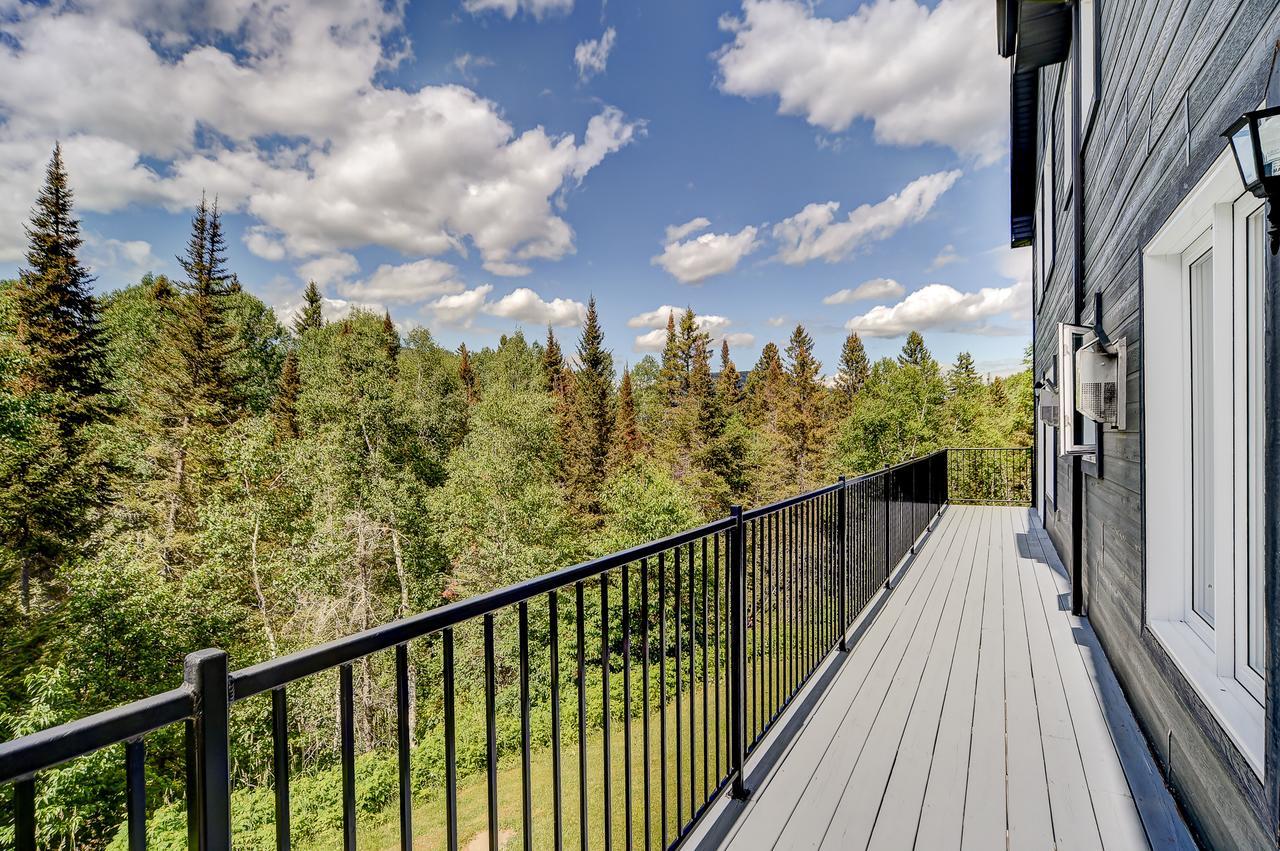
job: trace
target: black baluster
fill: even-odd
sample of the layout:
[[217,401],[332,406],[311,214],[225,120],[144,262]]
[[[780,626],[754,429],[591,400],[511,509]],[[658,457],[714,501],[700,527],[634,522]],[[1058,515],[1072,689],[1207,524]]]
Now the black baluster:
[[141,738],[125,742],[126,772],[127,831],[130,851],[144,851],[146,844],[146,792],[145,769],[145,744]]
[[353,673],[351,665],[347,663],[339,666],[341,760],[343,792],[343,841],[345,851],[355,851],[357,822],[355,791],[354,718]]
[[397,736],[401,851],[413,851],[412,815],[411,758],[410,750],[412,735],[410,727],[410,701],[417,696],[409,694],[408,671],[408,645],[400,644],[395,647],[397,713]]
[[446,781],[446,816],[447,846],[450,851],[458,851],[457,757],[456,750],[454,634],[452,628],[446,628],[442,633],[443,647],[444,730],[445,743]]
[[526,851],[531,851],[533,842],[531,744],[530,693],[528,607],[527,601],[521,601],[518,607],[518,616],[520,675],[521,753],[522,787],[522,818],[523,846]]
[[272,720],[276,845],[277,851],[288,851],[291,845],[290,816],[290,767],[288,743],[287,708],[287,693],[283,686],[272,691]]

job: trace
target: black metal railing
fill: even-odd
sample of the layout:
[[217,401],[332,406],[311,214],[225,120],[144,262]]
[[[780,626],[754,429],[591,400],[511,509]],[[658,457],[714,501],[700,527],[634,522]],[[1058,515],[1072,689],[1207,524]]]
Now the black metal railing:
[[[442,686],[443,788],[446,844],[459,848],[458,695],[460,673],[483,681],[470,695],[484,703],[484,770],[489,848],[500,844],[500,812],[518,806],[522,847],[576,843],[669,848],[679,844],[723,791],[744,796],[745,762],[833,648],[844,649],[849,626],[883,587],[946,503],[955,499],[958,472],[964,501],[1018,501],[1017,464],[1002,455],[993,463],[973,461],[977,450],[942,451],[748,512],[735,507],[729,518],[236,671],[223,650],[204,650],[187,656],[183,687],[0,745],[0,785],[13,785],[15,845],[21,851],[36,848],[37,774],[88,753],[123,744],[127,787],[127,836],[131,850],[146,847],[145,736],[169,725],[185,724],[188,845],[193,849],[229,849],[232,829],[229,730],[233,705],[270,693],[276,848],[290,847],[289,688],[336,667],[344,848],[356,847],[356,737],[353,665],[385,652],[393,655],[400,845],[412,848],[413,824],[410,643],[433,642]],[[519,707],[519,793],[501,801],[498,703]],[[532,713],[549,714],[549,771],[552,797],[549,823],[535,824]],[[974,475],[995,475],[999,482],[973,485]]]
[[959,504],[1031,505],[1032,451],[1030,447],[1013,448],[953,448],[948,450],[948,468],[950,483],[949,501]]

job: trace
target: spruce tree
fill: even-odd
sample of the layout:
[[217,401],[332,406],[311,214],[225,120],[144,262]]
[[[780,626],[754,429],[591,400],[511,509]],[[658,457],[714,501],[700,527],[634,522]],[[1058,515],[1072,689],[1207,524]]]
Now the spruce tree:
[[185,273],[174,296],[158,300],[166,311],[159,342],[152,350],[146,369],[147,384],[141,402],[149,433],[159,441],[151,453],[158,459],[162,475],[151,483],[153,499],[163,513],[161,558],[167,568],[181,560],[184,550],[181,539],[190,525],[189,510],[203,500],[199,489],[211,485],[218,477],[219,461],[213,439],[245,408],[233,363],[241,345],[229,315],[233,305],[232,277],[225,267],[225,239],[216,202],[211,206],[203,195],[193,217],[186,255],[177,258]]
[[688,370],[689,364],[687,351],[682,350],[680,338],[677,334],[674,313],[669,312],[667,321],[665,342],[658,381],[660,391],[667,406],[672,408],[678,406],[688,388]]
[[103,502],[103,466],[93,459],[85,427],[103,415],[103,351],[100,342],[97,305],[89,289],[92,279],[76,255],[82,242],[59,146],[55,146],[26,231],[28,239],[27,266],[7,293],[17,347],[16,368],[7,378],[5,391],[24,414],[13,421],[17,427],[0,444],[0,547],[10,552],[19,569],[19,609],[29,612],[32,581],[51,575],[58,560],[81,546],[88,530],[92,510]]
[[911,331],[908,335],[898,359],[899,365],[922,367],[933,360],[925,345],[922,337],[917,331]]
[[809,489],[816,480],[827,419],[823,410],[823,388],[819,380],[821,365],[813,355],[813,339],[802,325],[797,325],[792,334],[786,351],[788,363],[787,376],[787,397],[779,419],[779,427],[784,439],[789,482],[800,491]]
[[599,492],[608,460],[610,438],[613,430],[613,404],[612,395],[614,376],[612,355],[604,346],[603,333],[599,323],[595,300],[591,298],[588,303],[586,318],[577,348],[578,368],[575,372],[573,404],[573,415],[567,435],[566,458],[566,482],[571,500],[581,510],[591,515],[598,513]]
[[289,351],[282,364],[272,408],[272,414],[276,422],[279,433],[282,437],[296,438],[298,434],[296,415],[297,402],[301,387],[298,366],[298,357],[294,351]]
[[323,316],[323,298],[315,281],[310,280],[304,292],[304,304],[294,322],[294,331],[299,336],[310,330],[322,327],[324,323]]
[[565,366],[562,351],[559,343],[554,334],[553,328],[548,325],[546,342],[544,346],[540,365],[546,385],[549,392],[558,397],[563,396],[564,390],[564,372]]
[[82,241],[72,208],[73,196],[62,160],[60,145],[55,145],[35,207],[25,228],[28,239],[27,264],[10,292],[16,321],[16,337],[26,356],[16,378],[16,390],[19,396],[41,391],[61,393],[69,404],[59,405],[61,414],[80,423],[93,416],[91,400],[102,392],[102,355],[96,303],[89,289],[93,279],[76,257]]
[[764,346],[757,362],[749,374],[744,391],[745,405],[750,420],[757,425],[767,424],[771,425],[776,422],[776,414],[785,393],[786,377],[779,350],[776,344],[769,342]]
[[610,456],[611,465],[615,467],[626,466],[641,452],[642,446],[637,421],[633,386],[630,369],[624,367],[618,393],[617,409],[615,417]]
[[838,398],[846,413],[849,409],[855,396],[865,387],[870,371],[870,366],[863,343],[857,332],[851,332],[847,337],[842,348],[840,364],[835,383]]
[[739,386],[741,378],[731,358],[728,342],[724,340],[721,347],[720,358],[720,373],[717,384],[717,393],[726,414],[731,412],[736,406],[741,394]]

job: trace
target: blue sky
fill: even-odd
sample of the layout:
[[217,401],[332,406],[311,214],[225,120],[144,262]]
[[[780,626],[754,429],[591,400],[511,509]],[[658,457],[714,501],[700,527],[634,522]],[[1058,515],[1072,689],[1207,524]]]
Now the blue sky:
[[739,367],[751,366],[765,341],[784,343],[796,321],[807,325],[830,372],[847,331],[858,330],[873,356],[897,351],[907,328],[918,328],[941,361],[969,349],[984,369],[1003,373],[1016,367],[1029,336],[1029,261],[1008,243],[1007,68],[995,55],[990,0],[840,2],[619,0],[453,0],[391,8],[372,0],[332,5],[231,0],[180,14],[158,0],[93,0],[70,10],[1,1],[0,79],[0,215],[0,277],[19,268],[23,221],[54,138],[63,140],[101,291],[125,285],[147,270],[175,274],[190,212],[202,189],[219,196],[229,231],[231,267],[247,287],[287,315],[309,276],[319,281],[335,316],[356,303],[389,309],[402,326],[425,325],[445,345],[486,345],[517,326],[540,337],[549,321],[572,341],[587,297],[595,295],[616,360],[635,362],[659,339],[664,306],[693,306],[715,338],[728,337]]

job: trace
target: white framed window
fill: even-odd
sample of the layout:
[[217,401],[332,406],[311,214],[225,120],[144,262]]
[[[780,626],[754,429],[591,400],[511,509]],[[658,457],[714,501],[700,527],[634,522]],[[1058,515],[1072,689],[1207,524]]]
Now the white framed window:
[[1037,223],[1037,246],[1041,286],[1042,293],[1046,288],[1054,266],[1056,229],[1055,224],[1054,161],[1052,132],[1049,124],[1050,131],[1043,150]]
[[1244,194],[1230,152],[1224,152],[1143,250],[1145,420],[1147,624],[1258,774],[1262,774],[1265,647],[1261,561],[1262,535],[1263,357],[1264,229],[1260,199]]
[[[1096,459],[1097,436],[1098,432],[1097,423],[1087,417],[1079,415],[1076,394],[1077,387],[1075,361],[1077,350],[1094,342],[1097,338],[1092,328],[1087,326],[1058,323],[1058,343],[1057,372],[1061,382],[1061,401],[1059,413],[1057,454],[1064,456],[1078,455],[1089,461]],[[1081,422],[1079,443],[1075,438],[1076,433],[1075,424],[1078,416]]]
[[1087,138],[1095,112],[1100,78],[1098,43],[1099,31],[1097,18],[1098,10],[1097,0],[1078,0],[1077,6],[1080,16],[1080,30],[1079,49],[1081,101],[1081,139]]

